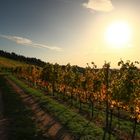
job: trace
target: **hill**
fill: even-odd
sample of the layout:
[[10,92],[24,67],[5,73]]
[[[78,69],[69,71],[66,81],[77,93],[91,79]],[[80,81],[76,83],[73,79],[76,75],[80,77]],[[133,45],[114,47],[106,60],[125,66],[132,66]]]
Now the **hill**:
[[8,67],[6,68],[17,67],[21,66],[24,67],[29,65],[24,62],[21,62],[7,58],[3,57],[0,56],[0,67]]
[[0,57],[3,57],[8,58],[12,60],[15,60],[19,62],[23,62],[27,64],[35,65],[40,67],[44,67],[45,64],[47,64],[43,61],[39,59],[35,58],[27,57],[20,55],[17,54],[13,52],[11,53],[1,50],[0,51]]
[[[21,56],[23,55],[19,55],[13,52],[11,53],[1,50],[0,51],[0,64],[1,66],[12,67],[22,66],[33,65],[40,67],[42,67],[42,68],[47,64],[48,64],[55,65],[53,64],[52,64],[48,62],[48,63],[36,58]],[[74,65],[73,67],[72,65],[72,69],[75,73],[77,71],[81,73],[83,73],[85,70],[85,68],[77,66],[78,65]],[[61,69],[65,69],[69,64],[70,66],[69,62],[68,65],[58,65],[63,68]]]

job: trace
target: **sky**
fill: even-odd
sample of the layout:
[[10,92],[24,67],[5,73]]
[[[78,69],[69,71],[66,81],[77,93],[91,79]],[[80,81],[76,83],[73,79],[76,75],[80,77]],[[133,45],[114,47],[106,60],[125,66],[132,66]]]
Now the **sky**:
[[[140,38],[139,40],[140,32],[140,19],[139,15],[140,11],[140,0],[0,0],[0,50],[11,52],[30,57],[35,57],[47,62],[60,64],[60,65],[69,63],[72,65],[77,65],[85,67],[87,63],[95,62],[98,67],[102,67],[105,61],[110,62],[112,67],[117,67],[117,63],[120,59],[127,60],[136,61],[134,60],[140,61]],[[106,38],[107,34],[106,32],[113,23],[120,22],[126,22],[130,27],[131,33],[131,37],[127,43],[120,47],[118,47],[114,44],[109,43]],[[121,32],[121,29],[117,29],[117,32]],[[109,35],[112,36],[114,32]],[[124,34],[125,37],[128,34]]]

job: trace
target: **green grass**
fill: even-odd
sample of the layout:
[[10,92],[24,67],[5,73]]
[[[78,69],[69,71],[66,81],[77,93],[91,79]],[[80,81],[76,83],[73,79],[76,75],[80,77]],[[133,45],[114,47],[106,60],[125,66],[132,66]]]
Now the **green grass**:
[[[126,118],[124,118],[120,119],[119,124],[120,124],[118,127],[118,123],[117,110],[114,110],[112,111],[116,113],[113,115],[112,126],[112,134],[119,139],[123,136],[131,137],[132,133],[133,123],[134,122],[130,121],[128,112],[126,112],[122,110],[120,111],[122,115],[126,114]],[[71,105],[71,101],[69,97],[68,99],[68,96],[63,99],[63,94],[59,93],[55,93],[54,95],[56,96],[52,96],[51,92],[50,94],[47,94],[47,96],[48,96],[57,102],[64,104],[66,106],[71,110],[76,112],[80,114],[78,115],[84,116],[88,121],[92,117],[88,117],[88,120],[87,117],[87,113],[88,115],[89,116],[91,116],[91,108],[86,104],[82,104],[82,112],[77,112],[79,107],[79,103],[76,100],[72,99],[73,105]],[[105,109],[100,109],[95,105],[94,108],[94,112],[92,120],[93,123],[101,128],[103,128],[105,124]],[[140,124],[137,125],[136,136],[139,137],[140,137]],[[104,103],[102,106],[102,108],[104,107]],[[42,89],[40,89],[44,91],[46,90]],[[119,134],[121,131],[121,135]],[[44,103],[45,105],[45,102]]]
[[[43,92],[39,90],[36,90],[32,88],[30,88],[22,82],[13,77],[11,77],[18,85],[28,93],[35,97],[42,108],[44,110],[48,111],[60,121],[74,136],[79,137],[81,136],[81,139],[84,139],[85,137],[89,137],[90,140],[92,136],[92,139],[102,139],[103,131],[103,129],[95,124],[93,119],[93,122],[88,121],[88,120],[81,116],[81,114],[75,112],[71,109],[72,107],[65,105],[65,106],[57,102],[56,99],[52,99],[52,97],[50,96],[43,95]],[[127,137],[131,137],[133,123],[130,121],[121,119],[120,122],[120,128],[117,127],[118,131],[127,136]],[[105,122],[105,117],[103,113],[99,113],[99,110],[94,109],[94,117],[95,116],[99,118],[99,116],[102,121],[104,120]],[[113,121],[112,123],[113,127],[116,127],[118,120],[114,115],[113,117]],[[113,137],[113,135],[111,139],[118,139],[120,138],[119,133],[116,133],[114,137]],[[137,125],[137,135],[139,138],[140,126],[140,125]],[[99,115],[95,115],[96,113]],[[117,138],[113,138],[116,137],[119,137]]]
[[[79,114],[72,111],[65,106],[57,102],[49,97],[46,96],[40,91],[29,87],[19,80],[12,76],[10,76],[10,80],[11,79],[18,85],[27,93],[31,95],[37,100],[40,105],[40,107],[44,110],[45,110],[55,117],[58,121],[66,127],[73,136],[77,139],[86,139],[86,137],[91,139],[92,140],[102,140],[103,134],[103,129],[99,127],[87,120]],[[112,135],[112,140],[115,139]]]
[[8,132],[8,136],[10,140],[42,140],[44,139],[42,136],[41,132],[36,126],[32,120],[32,118],[31,120],[33,114],[32,114],[31,110],[30,110],[27,108],[25,106],[22,102],[18,94],[15,93],[12,89],[7,83],[4,77],[5,76],[0,75],[0,86],[3,94],[4,106],[4,114],[7,119],[8,117],[9,123]]
[[[125,118],[119,120],[119,124],[120,124],[118,128],[118,122],[117,111],[114,116],[113,114],[112,123],[112,132],[115,137],[121,138],[121,134],[120,136],[117,132],[116,134],[116,130],[129,137],[131,137],[132,133],[133,123],[133,121],[130,121],[128,117],[129,114],[127,114],[127,118],[123,119]],[[106,118],[105,113],[105,109],[103,110],[104,109],[99,109],[95,106],[94,107],[93,111],[94,109],[93,117],[91,121],[98,125],[99,126],[103,128],[105,124],[104,124],[106,120],[105,120]],[[65,100],[63,100],[63,94],[60,93],[60,94],[55,93],[54,95],[56,96],[52,96],[52,94],[48,94],[48,96],[49,96],[57,101],[61,102],[62,104],[62,100],[66,106],[72,110],[79,109],[79,103],[77,103],[77,101],[73,99],[73,104],[71,107],[71,102],[70,98],[66,97],[65,96]],[[85,117],[86,119],[90,120],[91,117],[86,118],[88,113],[88,116],[92,116],[90,115],[91,113],[91,108],[86,104],[82,104],[82,112],[78,112],[80,115],[85,114],[86,114]],[[136,132],[136,136],[139,137],[140,135],[140,124],[138,124],[137,127]],[[122,114],[126,113],[127,112],[122,112]],[[105,106],[103,105],[102,105],[102,108]]]
[[21,62],[14,60],[9,59],[4,57],[0,57],[0,67],[5,67],[10,68],[13,67],[11,68],[22,66],[24,67],[29,65],[23,62]]

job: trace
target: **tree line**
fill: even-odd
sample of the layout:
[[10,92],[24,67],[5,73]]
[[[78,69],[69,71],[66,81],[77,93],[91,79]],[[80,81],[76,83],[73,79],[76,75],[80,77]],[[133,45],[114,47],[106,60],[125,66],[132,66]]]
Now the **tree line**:
[[0,56],[12,59],[13,60],[14,60],[27,63],[28,64],[36,65],[40,67],[42,67],[47,63],[42,61],[42,60],[35,58],[26,57],[21,55],[19,55],[13,52],[10,53],[2,50],[0,50]]

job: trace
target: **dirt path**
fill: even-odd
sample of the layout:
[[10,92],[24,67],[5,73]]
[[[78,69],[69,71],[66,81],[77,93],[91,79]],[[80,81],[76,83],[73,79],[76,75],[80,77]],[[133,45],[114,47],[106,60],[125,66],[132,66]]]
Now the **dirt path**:
[[0,89],[0,140],[8,140],[7,132],[8,126],[8,122],[6,118],[5,118],[3,114],[4,112],[3,100],[2,99],[2,93]]
[[42,131],[44,135],[45,136],[50,137],[55,140],[73,140],[73,138],[65,129],[58,121],[40,108],[36,100],[31,96],[27,94],[18,86],[12,81],[9,79],[7,79],[8,82],[13,88],[16,92],[17,93],[19,94],[26,106],[30,108],[34,114],[33,120],[35,121],[37,125]]

